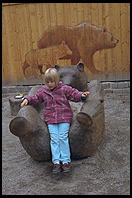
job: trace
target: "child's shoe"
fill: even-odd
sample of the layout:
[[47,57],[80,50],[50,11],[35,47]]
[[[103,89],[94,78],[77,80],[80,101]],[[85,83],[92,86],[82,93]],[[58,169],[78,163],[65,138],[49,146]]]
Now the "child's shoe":
[[62,169],[64,173],[69,172],[70,172],[71,167],[70,163],[63,163],[62,165]]
[[56,173],[54,174],[61,172],[61,165],[58,163],[57,163],[53,165],[52,173]]

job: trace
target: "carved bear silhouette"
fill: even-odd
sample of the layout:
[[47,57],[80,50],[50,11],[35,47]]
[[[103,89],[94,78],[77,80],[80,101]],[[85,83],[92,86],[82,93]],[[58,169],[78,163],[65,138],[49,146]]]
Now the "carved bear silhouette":
[[46,69],[50,67],[53,67],[53,65],[57,64],[57,60],[62,57],[67,55],[71,55],[72,53],[71,51],[65,43],[65,41],[62,41],[61,44],[50,47],[49,47],[42,49],[32,49],[27,53],[26,53],[25,57],[25,61],[22,67],[23,72],[25,76],[25,72],[28,67],[37,67],[40,71],[41,74],[44,74],[43,70],[42,72],[43,65],[47,65],[46,66],[45,70]]
[[[94,80],[89,83],[89,88],[90,94],[86,101],[87,102],[80,102],[78,103],[70,102],[73,112],[73,119],[70,128],[69,135],[71,154],[71,159],[78,159],[90,156],[95,152],[100,144],[104,137],[105,132],[104,123],[104,110],[103,95],[103,91],[101,85],[98,81]],[[29,105],[24,107],[20,109],[16,117],[10,122],[9,126],[11,133],[19,137],[21,143],[23,147],[32,158],[39,161],[46,161],[51,160],[50,143],[49,145],[50,139],[48,129],[46,123],[42,119],[42,112],[44,107],[42,103],[34,106]],[[80,63],[74,67],[66,66],[63,68],[57,68],[61,75],[61,80],[66,79],[64,78],[66,75],[71,86],[74,86],[74,81],[79,72],[83,74],[80,77],[80,84],[84,78],[85,80],[84,65]],[[29,93],[29,95],[33,95],[37,90],[41,86],[33,87]],[[75,74],[71,78],[71,83],[69,79],[67,72],[68,71]],[[84,91],[86,89],[87,81],[85,81],[84,87],[81,87]],[[81,89],[80,86],[75,88]],[[79,76],[78,79],[79,82]]]
[[64,40],[72,52],[72,55],[65,56],[59,59],[71,59],[71,63],[72,65],[76,65],[80,60],[81,59],[84,64],[92,73],[96,73],[101,72],[95,68],[93,60],[93,55],[94,55],[96,51],[104,49],[113,48],[115,47],[118,42],[118,40],[117,39],[113,37],[112,33],[108,32],[105,28],[99,27],[95,25],[91,24],[87,22],[83,22],[77,25],[73,26],[71,26],[59,25],[51,27],[45,31],[44,32],[38,41],[38,48],[46,48],[46,47],[59,44]]

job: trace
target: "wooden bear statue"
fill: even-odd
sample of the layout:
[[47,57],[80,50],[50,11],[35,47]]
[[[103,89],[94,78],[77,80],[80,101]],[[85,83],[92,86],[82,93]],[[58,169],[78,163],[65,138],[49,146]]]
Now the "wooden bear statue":
[[[89,82],[88,89],[90,93],[85,102],[73,103],[75,102],[70,102],[71,107],[73,111],[73,119],[70,127],[69,136],[70,145],[71,153],[71,159],[79,159],[87,157],[92,155],[97,149],[104,137],[105,132],[104,119],[104,100],[103,91],[101,85],[97,80],[94,80]],[[42,120],[42,116],[43,104],[39,104],[34,106],[28,105],[23,107],[19,111],[16,117],[12,119],[9,125],[9,129],[14,135],[18,136],[23,147],[26,151],[34,160],[43,161],[47,161],[51,160],[50,142],[50,138],[48,130],[46,123]],[[74,79],[76,75],[76,71],[84,73],[80,77],[86,80],[84,70],[84,66],[81,62],[76,66],[69,67],[67,66],[63,67],[63,69],[58,67],[58,72],[60,72],[61,79],[63,82],[63,76],[67,76],[67,69],[71,70],[70,75],[72,72],[75,74],[71,79],[72,83],[70,85],[74,84]],[[34,86],[30,91],[28,95],[33,95],[37,90],[41,86]],[[85,81],[84,90],[86,90],[87,81]],[[84,89],[81,87],[82,91]],[[75,87],[79,89],[79,87]],[[78,82],[79,78],[78,76]]]

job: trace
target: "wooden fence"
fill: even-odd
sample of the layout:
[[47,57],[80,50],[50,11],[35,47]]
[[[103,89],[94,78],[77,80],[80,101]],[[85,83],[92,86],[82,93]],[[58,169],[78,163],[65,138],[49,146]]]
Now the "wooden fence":
[[[27,83],[27,82],[31,84],[43,80],[37,70],[34,70],[30,68],[27,69],[28,74],[34,75],[34,79],[30,78],[27,80],[23,74],[22,70],[22,66],[25,60],[25,54],[32,49],[37,49],[37,42],[42,34],[46,29],[55,25],[60,25],[73,26],[82,22],[83,21],[87,21],[90,23],[100,27],[106,27],[108,31],[112,33],[113,36],[119,40],[119,42],[115,48],[105,49],[101,51],[97,51],[94,56],[94,63],[97,69],[101,70],[103,74],[93,75],[86,67],[85,69],[90,79],[97,78],[105,81],[109,80],[113,81],[124,80],[128,80],[130,73],[130,3],[3,3],[2,6],[2,84],[23,84]],[[58,60],[57,63],[63,65],[70,64],[70,60]]]

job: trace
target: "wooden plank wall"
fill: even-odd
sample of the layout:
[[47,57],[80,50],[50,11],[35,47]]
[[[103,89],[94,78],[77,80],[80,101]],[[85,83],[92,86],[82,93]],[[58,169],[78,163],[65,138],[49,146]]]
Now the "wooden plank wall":
[[[106,27],[108,31],[112,33],[115,38],[119,39],[119,43],[115,48],[99,51],[94,55],[94,62],[97,69],[101,69],[103,75],[103,71],[107,71],[107,74],[100,76],[95,77],[103,80],[128,80],[130,72],[130,3],[3,3],[2,6],[2,84],[22,84],[26,81],[22,71],[22,66],[24,62],[25,58],[25,54],[32,49],[37,48],[37,42],[39,38],[46,29],[52,26],[62,24],[72,26],[78,24],[83,21],[87,21],[98,26]],[[62,65],[70,64],[69,60],[59,60],[58,63]],[[96,78],[86,69],[87,74],[92,78]],[[33,71],[29,69],[28,73],[32,73]]]

